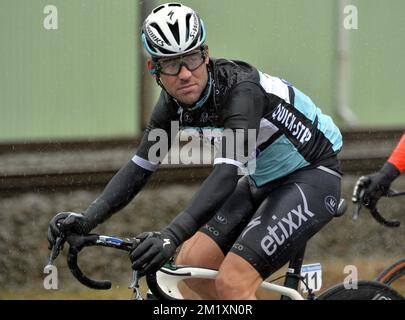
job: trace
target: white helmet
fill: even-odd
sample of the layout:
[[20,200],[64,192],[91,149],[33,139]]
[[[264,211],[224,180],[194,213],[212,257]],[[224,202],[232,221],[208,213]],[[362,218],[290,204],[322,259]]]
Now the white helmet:
[[165,57],[169,57],[185,53],[193,50],[204,44],[206,34],[203,23],[196,12],[192,9],[179,3],[167,3],[154,8],[146,19],[142,28],[142,42],[147,52],[154,58]]

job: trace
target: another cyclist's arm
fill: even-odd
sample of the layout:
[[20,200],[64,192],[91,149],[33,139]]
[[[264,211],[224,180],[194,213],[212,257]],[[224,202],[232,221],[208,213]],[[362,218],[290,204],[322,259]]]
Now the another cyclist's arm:
[[382,196],[386,195],[393,181],[405,171],[405,133],[396,147],[388,159],[379,171],[369,175],[360,177],[356,183],[353,192],[352,201],[355,203],[362,204],[369,208],[373,208]]
[[405,171],[405,135],[404,133],[400,141],[392,153],[387,162],[391,163],[393,165],[402,173]]

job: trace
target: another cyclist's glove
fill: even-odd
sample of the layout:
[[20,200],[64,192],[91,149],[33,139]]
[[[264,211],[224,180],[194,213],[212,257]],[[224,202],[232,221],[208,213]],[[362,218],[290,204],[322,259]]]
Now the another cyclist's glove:
[[367,176],[363,176],[359,178],[355,185],[353,192],[352,199],[353,203],[363,204],[366,208],[373,208],[381,197],[387,194],[391,184],[400,174],[400,172],[395,166],[388,162],[386,162],[382,168],[377,172],[373,174]]
[[160,232],[145,232],[137,236],[137,239],[141,240],[141,243],[130,253],[130,257],[133,269],[139,272],[139,276],[143,276],[147,274],[155,272],[158,270],[175,254],[178,244],[171,232],[167,230],[164,230]]
[[48,229],[48,237],[47,235],[50,250],[55,243],[56,239],[60,234],[61,231],[65,233],[88,234],[97,224],[92,223],[88,217],[80,213],[66,212],[61,212],[54,216],[51,220]]

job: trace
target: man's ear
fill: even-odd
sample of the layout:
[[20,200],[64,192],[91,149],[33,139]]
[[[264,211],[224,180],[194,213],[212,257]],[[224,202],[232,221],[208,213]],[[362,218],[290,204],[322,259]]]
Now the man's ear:
[[209,49],[208,45],[204,45],[205,59],[205,64],[208,64],[209,62]]
[[155,63],[152,59],[148,59],[147,62],[147,67],[149,71],[150,74],[154,77],[156,77],[157,69],[156,71]]

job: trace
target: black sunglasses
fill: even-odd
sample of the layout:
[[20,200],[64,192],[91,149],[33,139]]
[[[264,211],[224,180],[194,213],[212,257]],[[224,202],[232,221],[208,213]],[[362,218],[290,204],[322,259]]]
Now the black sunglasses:
[[206,55],[206,50],[198,50],[200,51],[195,51],[184,55],[173,58],[167,59],[160,59],[155,62],[155,65],[157,73],[160,73],[165,75],[176,76],[180,73],[182,66],[185,66],[190,72],[194,71],[200,67],[205,61]]

